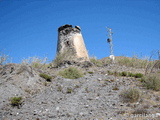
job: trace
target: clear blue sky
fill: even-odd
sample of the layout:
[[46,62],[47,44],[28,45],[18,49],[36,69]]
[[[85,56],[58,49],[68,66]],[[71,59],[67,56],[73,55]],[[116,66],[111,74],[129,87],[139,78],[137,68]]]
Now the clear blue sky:
[[65,24],[78,25],[81,27],[83,37],[88,51],[90,56],[96,56],[98,59],[109,56],[109,44],[105,41],[107,41],[107,31],[106,26],[112,28],[113,33],[113,38],[114,52],[115,56],[121,56],[123,55],[132,57],[135,53],[136,54],[144,56],[150,56],[152,50],[160,50],[160,0],[0,0],[0,51],[2,51],[6,54],[13,58],[13,62],[20,62],[24,58],[35,56],[43,57],[47,56],[51,62],[56,55],[57,41],[58,35],[57,31],[58,27]]

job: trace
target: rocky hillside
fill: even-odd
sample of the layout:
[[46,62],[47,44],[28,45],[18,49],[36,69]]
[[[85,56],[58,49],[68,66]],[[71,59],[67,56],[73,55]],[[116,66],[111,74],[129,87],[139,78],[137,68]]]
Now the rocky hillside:
[[110,120],[133,120],[131,119],[144,120],[148,119],[151,120],[160,120],[160,81],[159,72],[153,74],[157,83],[152,87],[150,82],[149,85],[151,86],[147,86],[148,78],[152,80],[152,75],[150,76],[144,75],[145,69],[142,67],[131,67],[114,63],[104,64],[106,62],[102,61],[91,60],[93,63],[83,63],[79,64],[75,63],[67,63],[63,64],[59,67],[55,67],[48,65],[36,66],[24,64],[8,64],[0,66],[0,120]]

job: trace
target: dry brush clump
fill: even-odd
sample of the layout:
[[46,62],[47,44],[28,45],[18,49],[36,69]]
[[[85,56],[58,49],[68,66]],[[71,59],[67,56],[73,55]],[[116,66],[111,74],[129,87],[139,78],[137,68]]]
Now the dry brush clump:
[[130,103],[138,101],[141,95],[140,90],[136,88],[127,88],[129,89],[125,89],[121,91],[120,96],[121,97],[123,102],[132,102]]
[[45,69],[49,67],[49,63],[48,65],[47,62],[48,58],[46,57],[42,58],[36,57],[30,57],[26,59],[23,59],[22,61],[22,65],[29,65],[34,68],[41,69]]
[[144,85],[147,89],[151,89],[156,91],[160,91],[160,73],[151,73],[145,76],[141,79],[141,82],[143,82],[143,87]]
[[[152,53],[149,59],[150,62],[148,63],[145,69],[145,74],[153,73],[156,72],[160,71],[160,50],[156,51],[152,51]],[[152,58],[154,58],[159,58],[156,60]]]
[[5,63],[10,63],[12,61],[10,57],[2,52],[0,52],[0,65],[7,64]]

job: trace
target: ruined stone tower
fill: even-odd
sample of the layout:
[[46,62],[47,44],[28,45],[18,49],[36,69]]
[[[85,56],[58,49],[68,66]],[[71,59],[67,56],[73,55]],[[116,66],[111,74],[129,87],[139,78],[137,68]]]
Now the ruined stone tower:
[[84,41],[82,36],[80,27],[79,26],[75,26],[75,28],[70,25],[67,24],[58,28],[58,39],[57,50],[57,54],[66,54],[71,57],[77,59],[75,60],[84,61],[89,61],[88,53],[85,46]]

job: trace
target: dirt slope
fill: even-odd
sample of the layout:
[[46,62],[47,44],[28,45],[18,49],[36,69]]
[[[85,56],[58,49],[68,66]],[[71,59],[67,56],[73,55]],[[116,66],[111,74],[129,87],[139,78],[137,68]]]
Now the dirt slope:
[[[137,69],[130,68],[114,65],[114,64],[102,67],[96,67],[94,66],[81,69],[85,72],[85,76],[81,78],[75,79],[69,79],[63,78],[57,74],[57,73],[66,67],[48,69],[44,70],[36,69],[28,65],[8,64],[0,67],[0,120],[105,120],[109,119],[116,120],[130,120],[135,118],[133,112],[140,110],[145,110],[142,112],[147,114],[146,115],[140,116],[135,117],[142,120],[147,118],[157,120],[160,118],[158,115],[160,114],[160,93],[152,91],[142,87],[141,83],[138,79],[131,77],[124,77],[120,76],[108,75],[108,71],[118,71],[116,72],[128,71],[135,72]],[[132,87],[137,88],[141,90],[141,95],[140,99],[136,102],[132,103],[128,102],[123,102],[120,94],[123,89],[131,88]],[[15,96],[22,96],[23,100],[22,104],[19,108],[11,106],[9,99]],[[42,72],[51,75],[53,78],[51,82],[45,82],[47,81],[38,75]],[[145,116],[151,114],[153,116]]]

